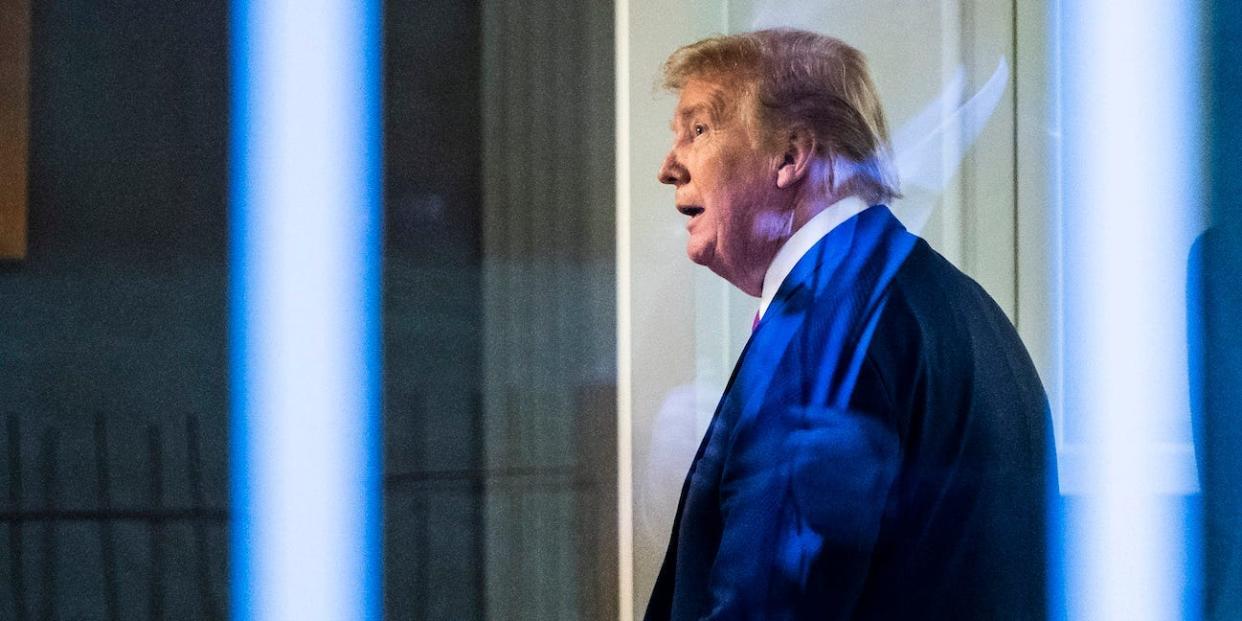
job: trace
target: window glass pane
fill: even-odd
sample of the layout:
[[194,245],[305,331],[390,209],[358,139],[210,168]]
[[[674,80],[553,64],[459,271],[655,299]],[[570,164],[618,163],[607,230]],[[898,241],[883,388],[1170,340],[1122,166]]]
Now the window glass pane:
[[543,619],[610,618],[616,615],[616,505],[614,247],[613,13],[608,3],[544,1],[532,3],[419,1],[386,2],[386,31],[385,460],[385,611],[393,619]]

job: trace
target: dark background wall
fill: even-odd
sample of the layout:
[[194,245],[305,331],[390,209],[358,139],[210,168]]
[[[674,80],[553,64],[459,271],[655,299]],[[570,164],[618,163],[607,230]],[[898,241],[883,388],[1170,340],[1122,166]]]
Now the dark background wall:
[[1206,3],[1207,106],[1209,139],[1207,165],[1212,225],[1191,250],[1189,304],[1192,402],[1202,495],[1204,588],[1203,617],[1210,621],[1242,618],[1242,450],[1242,319],[1242,153],[1242,27],[1242,3],[1237,0],[1213,0]]
[[221,618],[227,608],[225,581],[227,505],[225,360],[227,63],[225,5],[221,3],[32,1],[31,97],[29,186],[30,249],[27,261],[0,267],[0,595],[0,619],[66,619]]

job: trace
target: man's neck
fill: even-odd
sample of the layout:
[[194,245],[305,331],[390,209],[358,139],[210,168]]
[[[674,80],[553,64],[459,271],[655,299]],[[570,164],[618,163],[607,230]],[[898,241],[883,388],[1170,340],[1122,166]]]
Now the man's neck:
[[764,313],[773,300],[781,285],[793,268],[803,256],[825,236],[839,225],[869,207],[867,202],[856,196],[849,196],[819,209],[799,226],[793,229],[793,233],[779,249],[767,269],[761,288],[760,314]]
[[[755,297],[762,297],[763,284],[771,265],[782,249],[788,245],[789,240],[795,237],[799,230],[821,213],[850,195],[839,196],[820,192],[811,197],[801,194],[795,196],[786,213],[792,212],[788,221],[789,227],[770,238],[771,248],[776,248],[766,259],[762,259],[741,279],[731,278],[723,272],[719,274],[744,292]],[[803,186],[804,192],[812,186],[808,184]]]
[[816,193],[816,195],[808,197],[798,197],[793,208],[792,225],[788,235],[784,241],[788,241],[794,234],[820,213],[852,195],[854,193]]

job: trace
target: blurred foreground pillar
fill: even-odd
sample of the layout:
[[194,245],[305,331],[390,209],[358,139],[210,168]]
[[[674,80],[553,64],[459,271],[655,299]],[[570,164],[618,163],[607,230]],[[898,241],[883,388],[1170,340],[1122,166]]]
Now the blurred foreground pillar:
[[1200,15],[1197,3],[1139,2],[1122,8],[1105,0],[1062,2],[1064,159],[1063,191],[1065,439],[1081,447],[1086,455],[1082,504],[1067,518],[1067,611],[1071,619],[1165,620],[1197,617],[1199,539],[1194,514],[1196,487],[1192,450],[1186,304],[1187,256],[1206,218],[1201,173]]
[[318,0],[309,3],[235,0],[232,5],[231,311],[232,439],[232,607],[234,620],[379,619],[380,517],[378,290],[379,262],[380,122],[379,3],[374,1]]

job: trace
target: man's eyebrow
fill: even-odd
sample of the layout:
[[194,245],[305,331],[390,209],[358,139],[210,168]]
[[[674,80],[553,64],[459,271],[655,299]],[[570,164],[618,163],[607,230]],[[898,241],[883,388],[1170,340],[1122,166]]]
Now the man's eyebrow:
[[711,107],[703,103],[699,103],[694,105],[679,109],[677,115],[678,118],[685,119],[696,115],[702,112],[706,112],[710,114],[712,111]]
[[680,108],[676,111],[675,118],[670,121],[670,129],[676,132],[677,122],[685,123],[695,116],[703,112],[711,112],[710,107],[702,103]]
[[676,114],[677,120],[685,121],[701,113],[706,113],[713,123],[719,123],[723,116],[724,104],[723,98],[717,94],[713,94],[710,103],[699,103],[679,109]]

